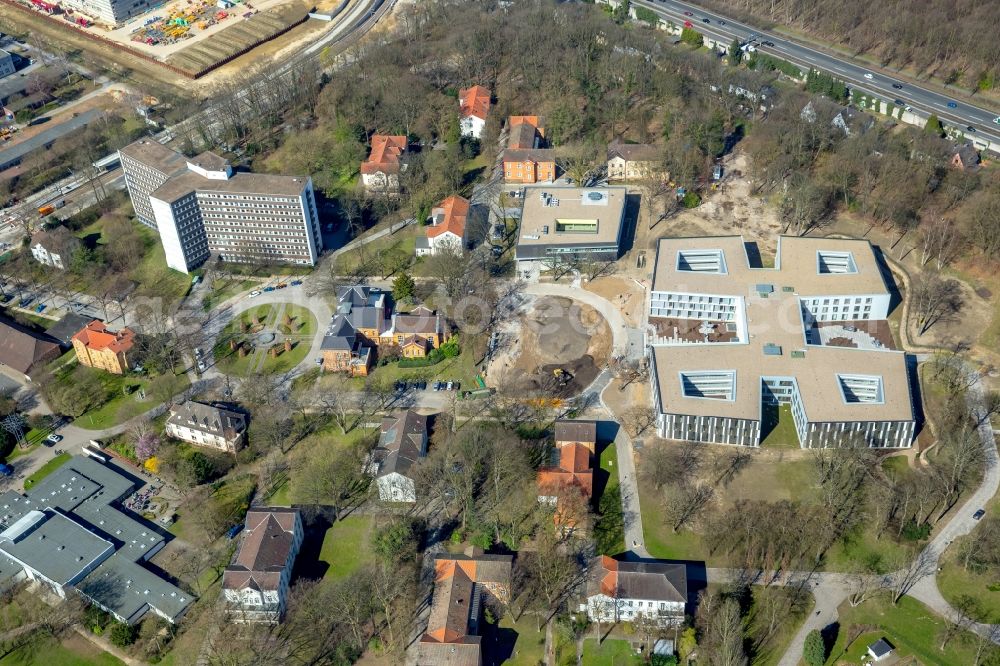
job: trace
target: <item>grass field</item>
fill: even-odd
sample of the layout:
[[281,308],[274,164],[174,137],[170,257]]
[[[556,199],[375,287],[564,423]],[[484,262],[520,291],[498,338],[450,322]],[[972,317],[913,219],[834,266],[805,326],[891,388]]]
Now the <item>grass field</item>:
[[123,662],[112,655],[98,649],[82,637],[74,634],[61,643],[49,636],[40,634],[36,639],[16,650],[0,658],[0,666],[124,666]]
[[626,666],[632,664],[637,665],[643,663],[640,657],[635,654],[627,641],[614,639],[605,639],[599,646],[596,638],[585,638],[583,644],[583,657],[582,661],[584,666]]
[[762,426],[766,434],[761,444],[761,448],[778,448],[799,449],[800,445],[793,418],[790,405],[780,405],[776,407],[765,407],[765,417]]
[[62,453],[55,456],[35,472],[26,478],[24,484],[25,491],[29,489],[67,462],[72,456],[67,453]]
[[607,555],[614,555],[628,550],[625,539],[617,461],[617,449],[614,442],[608,442],[600,453],[600,467],[606,480],[601,496],[597,498],[600,515],[595,526],[595,534],[599,553]]
[[[827,665],[861,663],[856,655],[863,653],[867,646],[867,637],[884,637],[896,646],[899,656],[912,656],[927,666],[951,666],[974,663],[975,637],[967,632],[952,640],[944,651],[939,650],[941,635],[949,621],[938,616],[921,603],[909,597],[903,597],[897,606],[893,606],[888,599],[880,598],[872,600],[853,608],[846,602],[839,607],[840,630],[828,660]],[[867,632],[850,646],[845,644],[852,625],[879,627],[878,632]]]
[[[114,426],[149,410],[161,403],[156,388],[157,384],[172,383],[171,392],[174,396],[190,387],[190,381],[186,375],[171,375],[152,378],[129,375],[124,377],[86,368],[80,370],[100,373],[102,382],[109,391],[114,393],[114,397],[99,407],[86,412],[74,421],[74,425],[89,430],[101,430]],[[121,388],[126,385],[131,385],[135,389],[126,395]],[[146,399],[137,400],[139,389],[145,391]]]
[[544,662],[545,629],[543,624],[541,631],[536,630],[536,616],[524,614],[518,621],[514,621],[506,615],[500,619],[499,623],[495,626],[490,625],[485,628],[484,645],[494,644],[498,643],[502,645],[502,654],[510,654],[509,658],[503,661],[504,666],[536,666]]
[[325,536],[320,553],[320,560],[329,566],[322,580],[329,581],[341,579],[356,571],[363,563],[372,557],[371,536],[372,518],[368,516],[347,516],[330,527]]
[[219,277],[214,280],[212,291],[202,299],[202,306],[205,311],[209,311],[219,304],[237,295],[255,288],[259,283],[254,280],[239,280]]

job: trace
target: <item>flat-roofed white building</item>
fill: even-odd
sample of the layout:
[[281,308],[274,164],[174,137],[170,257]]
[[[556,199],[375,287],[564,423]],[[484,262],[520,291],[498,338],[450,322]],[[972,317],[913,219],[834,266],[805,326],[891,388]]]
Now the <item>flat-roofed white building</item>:
[[624,223],[626,187],[583,188],[547,186],[525,187],[524,202],[515,255],[519,272],[525,273],[546,269],[563,262],[582,261],[613,261],[618,258]]
[[189,159],[152,141],[142,140],[120,150],[127,185],[138,219],[158,230],[169,267],[187,273],[214,255],[224,261],[238,263],[284,263],[313,266],[323,246],[311,178],[237,172],[220,156],[207,152]]
[[664,438],[759,447],[765,408],[788,404],[802,448],[834,447],[861,444],[876,448],[909,448],[916,428],[905,354],[891,350],[885,322],[891,301],[890,285],[868,241],[780,237],[774,268],[753,267],[741,236],[694,238],[664,238],[659,241],[649,305],[652,388],[659,435]]

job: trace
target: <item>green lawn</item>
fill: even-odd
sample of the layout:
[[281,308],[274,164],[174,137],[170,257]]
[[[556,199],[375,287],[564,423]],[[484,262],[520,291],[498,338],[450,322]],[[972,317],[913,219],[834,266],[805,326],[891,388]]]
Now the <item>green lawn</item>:
[[371,536],[372,520],[371,516],[347,516],[330,527],[324,538],[320,553],[319,560],[329,565],[323,579],[332,581],[346,577],[355,571],[366,561],[372,557]]
[[[911,655],[925,665],[953,666],[957,664],[974,664],[975,638],[970,634],[960,635],[951,641],[943,653],[940,649],[940,637],[948,622],[919,602],[909,597],[903,597],[898,605],[893,606],[887,598],[877,598],[853,608],[846,602],[839,607],[839,619],[840,629],[827,664],[861,664],[857,656],[866,650],[868,637],[884,637],[895,646],[901,656]],[[874,626],[880,629],[876,632],[868,632],[850,646],[845,645],[851,626]]]
[[[383,277],[385,266],[406,267],[413,263],[415,251],[415,240],[418,233],[423,235],[424,229],[420,224],[412,224],[392,234],[385,236],[343,253],[336,257],[334,264],[338,275],[362,274]],[[377,231],[377,229],[371,229],[368,235]]]
[[598,647],[597,638],[585,638],[583,645],[583,657],[582,662],[584,666],[625,666],[631,664],[642,664],[641,658],[636,655],[627,641],[615,639],[605,639]]
[[304,307],[287,303],[284,310],[284,315],[290,316],[292,320],[291,325],[286,331],[284,325],[284,316],[282,317],[281,328],[281,333],[285,335],[310,336],[314,335],[317,329],[317,320],[314,314],[308,309]]
[[510,657],[503,662],[504,666],[537,666],[544,661],[545,629],[543,624],[541,631],[536,630],[537,617],[525,614],[516,622],[506,615],[500,619],[497,627],[489,626],[485,629],[484,645],[491,641],[490,635],[496,633],[500,635],[502,639],[509,635],[508,631],[516,632],[516,637]]
[[[156,387],[160,384],[173,383],[171,392],[174,396],[190,387],[190,381],[186,375],[163,375],[153,378],[135,375],[120,376],[80,366],[80,370],[100,373],[102,382],[107,389],[114,397],[102,405],[83,414],[74,421],[74,425],[89,430],[101,430],[114,426],[149,410],[161,403],[160,394]],[[124,394],[122,386],[131,385],[134,389],[130,394]],[[145,400],[138,400],[139,389],[145,391]]]
[[595,536],[599,553],[607,555],[615,555],[628,550],[625,540],[617,460],[617,449],[614,442],[608,442],[600,453],[600,468],[606,473],[607,481],[600,498],[596,498],[599,516],[595,525]]
[[[310,342],[306,340],[293,341],[292,350],[286,352],[283,347],[279,348],[278,355],[272,359],[269,353],[265,353],[264,361],[259,370],[264,373],[274,372],[278,373],[285,372],[293,368],[303,361],[308,354],[311,348]],[[275,344],[280,344],[282,339],[280,334]]]
[[[135,295],[163,299],[167,305],[178,302],[186,296],[191,287],[191,276],[171,269],[167,267],[163,248],[155,231],[137,223],[136,225],[146,242],[146,253],[138,265],[128,274],[129,279],[138,285]],[[102,242],[107,243],[106,239],[102,238]]]
[[858,533],[849,535],[836,543],[826,552],[823,569],[829,571],[849,571],[860,562],[868,562],[877,559],[881,562],[881,566],[887,570],[891,568],[891,563],[899,561],[907,551],[911,551],[911,556],[915,556],[915,547],[904,543],[896,543],[888,534],[877,540],[871,532],[866,530]]
[[783,404],[776,407],[764,407],[765,418],[762,427],[766,434],[761,444],[761,448],[787,448],[796,449],[800,448],[800,444],[791,412],[791,405]]
[[909,465],[907,457],[903,455],[885,457],[881,465],[884,473],[896,479],[901,480],[910,474],[912,471]]
[[80,636],[72,635],[62,644],[50,636],[40,634],[35,640],[0,658],[0,666],[124,666],[124,662],[110,654],[100,650]]
[[[473,355],[471,351],[463,349],[462,353],[455,357],[443,360],[435,365],[416,368],[401,368],[396,361],[382,366],[377,366],[372,369],[371,374],[386,382],[392,383],[400,379],[434,381],[439,380],[460,382],[463,390],[471,390],[478,388],[475,382],[475,378],[479,373],[474,363]],[[352,380],[353,385],[358,391],[365,387],[365,378],[359,377]]]
[[[957,598],[964,595],[971,596],[977,600],[981,609],[977,619],[986,622],[997,622],[1000,618],[1000,579],[995,571],[987,571],[980,573],[964,569],[961,562],[953,559],[957,542],[951,546],[942,560],[941,569],[938,575],[938,587],[944,597],[954,604]],[[996,587],[997,591],[989,590],[990,586]]]
[[24,484],[25,491],[29,489],[37,483],[52,473],[73,457],[67,453],[62,453],[55,456],[35,472],[26,478]]

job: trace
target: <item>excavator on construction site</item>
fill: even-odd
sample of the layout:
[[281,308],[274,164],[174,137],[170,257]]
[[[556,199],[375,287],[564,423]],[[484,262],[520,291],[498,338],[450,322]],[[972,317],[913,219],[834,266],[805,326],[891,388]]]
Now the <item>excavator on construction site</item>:
[[568,383],[573,379],[573,375],[569,372],[561,368],[555,368],[553,371],[553,375],[556,379],[560,386],[564,385]]

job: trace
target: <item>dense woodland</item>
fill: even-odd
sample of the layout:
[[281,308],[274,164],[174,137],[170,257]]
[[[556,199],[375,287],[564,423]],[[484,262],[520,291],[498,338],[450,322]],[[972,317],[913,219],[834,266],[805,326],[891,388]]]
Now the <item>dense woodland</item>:
[[916,2],[905,0],[844,0],[833,2],[818,0],[697,0],[701,4],[727,15],[740,14],[742,18],[755,18],[764,28],[770,23],[785,25],[849,48],[854,53],[873,57],[881,64],[895,68],[911,68],[923,76],[934,76],[972,91],[992,89],[1000,83],[1000,45],[995,38],[1000,25],[996,4],[987,0],[923,0]]

